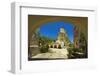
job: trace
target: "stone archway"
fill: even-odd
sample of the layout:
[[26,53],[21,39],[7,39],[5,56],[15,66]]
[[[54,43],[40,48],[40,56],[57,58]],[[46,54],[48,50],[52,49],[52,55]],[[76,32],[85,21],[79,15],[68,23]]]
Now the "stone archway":
[[28,18],[28,36],[30,41],[30,37],[31,38],[34,31],[43,24],[50,22],[58,22],[56,21],[60,22],[59,21],[67,22],[71,23],[80,28],[80,31],[84,33],[84,34],[87,39],[87,35],[88,29],[87,31],[88,27],[88,18],[86,17],[76,17],[62,16],[48,16],[34,15],[29,15]]

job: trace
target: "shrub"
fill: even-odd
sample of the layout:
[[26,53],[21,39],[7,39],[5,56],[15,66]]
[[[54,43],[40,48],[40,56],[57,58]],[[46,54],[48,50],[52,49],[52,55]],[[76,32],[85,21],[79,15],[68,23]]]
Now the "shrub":
[[40,49],[41,53],[45,53],[48,52],[48,46],[42,46]]
[[69,59],[78,58],[85,58],[85,54],[82,49],[78,48],[70,48],[68,49],[69,53],[69,56],[68,54]]
[[58,48],[61,49],[61,45],[59,45]]

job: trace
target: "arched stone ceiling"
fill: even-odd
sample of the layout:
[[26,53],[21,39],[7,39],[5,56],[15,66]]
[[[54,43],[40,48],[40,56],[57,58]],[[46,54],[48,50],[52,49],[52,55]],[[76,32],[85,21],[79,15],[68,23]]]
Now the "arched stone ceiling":
[[[79,27],[80,28],[80,32],[81,30],[85,35],[87,38],[88,26],[88,18],[86,17],[71,17],[65,16],[67,17],[63,16],[45,16],[33,15],[29,15],[28,18],[28,30],[29,34],[28,32],[29,39],[31,37],[33,32],[39,27],[43,24],[50,22],[55,22],[59,21],[68,22],[74,24],[74,25]],[[51,24],[51,26],[52,26],[52,25]]]

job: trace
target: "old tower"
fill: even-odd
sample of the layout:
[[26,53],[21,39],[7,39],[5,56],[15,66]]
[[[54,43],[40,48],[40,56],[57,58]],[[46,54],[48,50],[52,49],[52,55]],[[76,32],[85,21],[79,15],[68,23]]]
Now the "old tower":
[[70,42],[69,38],[68,37],[67,33],[64,28],[60,28],[60,33],[59,31],[58,37],[56,42],[59,42],[57,43],[62,44],[63,42],[63,46],[69,46]]

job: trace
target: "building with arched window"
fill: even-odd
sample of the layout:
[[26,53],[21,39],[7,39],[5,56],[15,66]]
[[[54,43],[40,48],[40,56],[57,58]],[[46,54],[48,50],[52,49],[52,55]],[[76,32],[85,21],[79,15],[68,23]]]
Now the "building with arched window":
[[60,28],[60,30],[56,41],[51,45],[49,45],[49,48],[60,48],[58,49],[64,48],[68,48],[70,43],[70,41],[69,41],[67,33],[64,28]]

